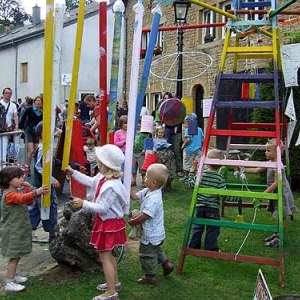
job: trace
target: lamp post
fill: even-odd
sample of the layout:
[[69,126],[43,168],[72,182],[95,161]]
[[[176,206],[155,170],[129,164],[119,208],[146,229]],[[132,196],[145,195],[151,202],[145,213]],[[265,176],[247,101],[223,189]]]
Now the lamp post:
[[177,79],[176,92],[176,96],[181,100],[182,96],[182,92],[183,64],[182,65],[183,60],[182,56],[183,46],[183,30],[181,26],[186,24],[187,15],[190,4],[188,1],[184,0],[177,0],[173,2],[173,3],[175,15],[175,24],[180,27],[178,27],[177,35],[178,57]]

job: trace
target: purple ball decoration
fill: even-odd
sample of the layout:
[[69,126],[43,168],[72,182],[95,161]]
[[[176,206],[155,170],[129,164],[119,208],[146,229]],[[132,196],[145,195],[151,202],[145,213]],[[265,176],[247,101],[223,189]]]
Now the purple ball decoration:
[[183,122],[186,115],[186,107],[184,103],[178,99],[176,98],[172,98],[165,100],[160,106],[158,112],[160,118],[162,122],[169,126],[175,126]]

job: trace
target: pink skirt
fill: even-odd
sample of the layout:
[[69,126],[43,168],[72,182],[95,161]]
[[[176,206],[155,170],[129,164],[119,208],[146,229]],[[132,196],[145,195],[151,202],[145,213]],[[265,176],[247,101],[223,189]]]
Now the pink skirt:
[[126,233],[125,229],[126,227],[126,223],[124,219],[108,219],[103,221],[97,214],[94,220],[94,225],[92,231],[92,235],[90,240],[90,244],[94,246],[97,250],[102,251],[111,251],[114,247],[124,245],[126,244]]

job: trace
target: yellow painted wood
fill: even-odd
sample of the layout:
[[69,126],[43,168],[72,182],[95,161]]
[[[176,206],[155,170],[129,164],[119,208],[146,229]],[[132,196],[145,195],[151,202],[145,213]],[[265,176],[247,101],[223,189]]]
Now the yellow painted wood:
[[231,31],[229,30],[227,30],[225,37],[225,39],[220,61],[219,70],[220,72],[224,72],[224,71],[228,49],[230,45]]
[[273,49],[273,46],[264,46],[258,47],[252,46],[254,47],[228,47],[227,52],[230,53],[264,53],[272,53]]
[[273,53],[245,53],[239,54],[240,53],[236,54],[236,58],[239,60],[240,59],[268,59],[273,58]]
[[[73,116],[76,99],[76,94],[78,81],[78,77],[80,61],[82,41],[83,31],[85,12],[85,0],[80,0],[78,14],[76,36],[74,52],[72,74],[72,79],[70,91],[68,110],[66,125],[65,139],[63,156],[62,165],[63,170],[67,168],[69,164],[70,152],[72,139],[73,121]],[[80,135],[80,143],[82,138]]]
[[[52,133],[51,128],[51,118],[52,88],[52,69],[53,55],[54,33],[54,23],[53,19],[54,5],[54,0],[46,0],[46,16],[45,27],[44,50],[44,62],[43,103],[43,131],[42,135],[43,139],[43,169],[42,184],[45,185],[50,186],[51,184],[50,180],[52,171],[52,162],[51,137]],[[51,200],[50,199],[51,195],[49,194],[43,196],[42,205],[44,207],[50,207]]]

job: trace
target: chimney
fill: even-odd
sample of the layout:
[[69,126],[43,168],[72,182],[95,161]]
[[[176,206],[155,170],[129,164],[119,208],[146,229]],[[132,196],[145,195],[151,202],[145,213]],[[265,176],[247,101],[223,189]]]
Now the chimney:
[[4,23],[4,32],[7,33],[10,31],[10,22],[8,21]]
[[39,25],[37,24],[41,23],[41,8],[39,6],[35,5],[32,9],[32,23],[35,25]]

